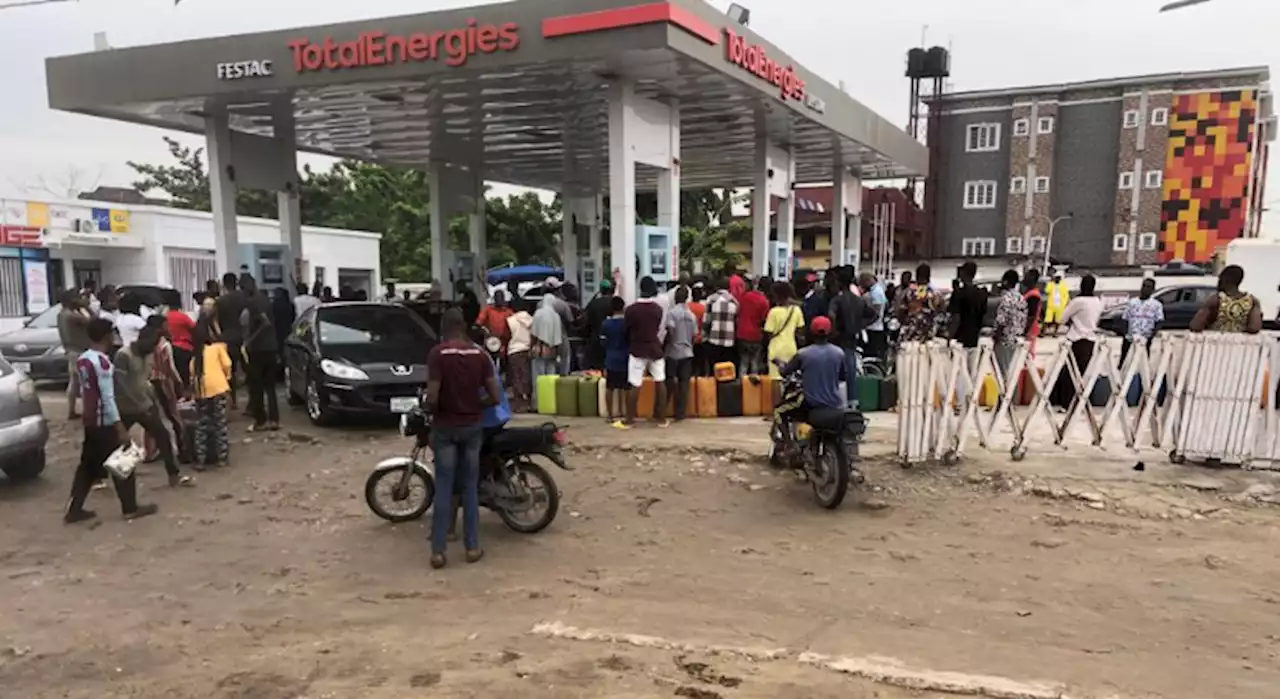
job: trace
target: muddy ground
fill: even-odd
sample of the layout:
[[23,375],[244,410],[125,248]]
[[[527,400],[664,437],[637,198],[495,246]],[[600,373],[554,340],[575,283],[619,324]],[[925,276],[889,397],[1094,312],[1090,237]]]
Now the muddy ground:
[[[486,560],[468,566],[456,548],[447,570],[429,569],[425,522],[394,526],[374,518],[363,502],[363,483],[373,461],[403,452],[407,444],[386,426],[318,430],[292,412],[283,433],[250,437],[238,421],[231,468],[200,476],[196,489],[169,490],[157,465],[144,474],[143,498],[160,503],[161,515],[131,524],[121,521],[110,491],[95,491],[90,503],[101,515],[95,525],[62,526],[60,516],[79,445],[78,430],[58,421],[46,477],[29,487],[0,482],[0,684],[2,697],[279,699],[445,697],[881,697],[938,697],[926,688],[1009,685],[1009,696],[1136,697],[1275,697],[1280,686],[1280,509],[1264,501],[1275,492],[1267,474],[1173,472],[1160,463],[1139,474],[1085,457],[1030,458],[1022,465],[971,458],[958,468],[901,469],[889,459],[886,433],[873,430],[867,452],[868,486],[836,513],[817,509],[805,487],[762,466],[764,425],[748,420],[612,433],[593,421],[575,423],[574,473],[555,472],[564,497],[559,519],[536,537],[511,533],[490,513],[481,518]],[[63,413],[56,396],[46,395],[46,413]]]

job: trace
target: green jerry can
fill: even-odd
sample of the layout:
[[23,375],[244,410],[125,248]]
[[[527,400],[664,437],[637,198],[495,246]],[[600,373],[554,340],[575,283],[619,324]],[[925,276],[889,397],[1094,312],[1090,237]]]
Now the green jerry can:
[[559,377],[553,374],[537,376],[535,388],[537,408],[538,415],[555,415],[557,402],[557,384]]
[[574,417],[579,415],[579,402],[578,391],[581,377],[575,376],[559,376],[555,390],[556,397],[555,414],[562,416]]
[[578,415],[584,417],[599,417],[599,390],[600,378],[596,376],[584,376],[579,379],[578,388]]
[[880,410],[880,397],[881,381],[880,377],[864,376],[858,376],[855,380],[855,395],[862,413]]

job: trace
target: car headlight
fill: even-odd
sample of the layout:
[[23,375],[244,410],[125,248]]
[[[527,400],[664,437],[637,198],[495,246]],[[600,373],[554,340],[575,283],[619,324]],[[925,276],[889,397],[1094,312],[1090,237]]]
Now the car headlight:
[[28,378],[23,378],[18,384],[18,396],[21,401],[31,401],[36,395],[36,389],[34,381]]
[[66,356],[67,352],[64,346],[59,345],[49,350],[45,356],[49,358],[57,358]]
[[348,380],[368,380],[368,374],[361,369],[327,359],[323,359],[320,363],[321,370],[327,375],[334,378]]

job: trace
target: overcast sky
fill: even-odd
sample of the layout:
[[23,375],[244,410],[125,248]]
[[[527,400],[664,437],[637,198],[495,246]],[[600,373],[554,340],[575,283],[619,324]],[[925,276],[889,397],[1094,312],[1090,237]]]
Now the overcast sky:
[[[831,82],[845,80],[852,95],[897,123],[906,124],[908,85],[903,73],[905,50],[919,44],[926,24],[928,44],[952,44],[954,87],[958,90],[1089,79],[1146,73],[1276,64],[1280,56],[1280,3],[1273,0],[1223,0],[1169,14],[1155,13],[1164,0],[923,0],[888,4],[854,0],[748,0],[754,29]],[[75,2],[0,11],[0,196],[15,196],[42,178],[57,188],[65,186],[70,171],[78,173],[82,187],[98,184],[128,185],[134,177],[125,160],[164,162],[167,156],[158,130],[48,110],[43,61],[48,56],[90,51],[94,32],[106,31],[111,44],[119,47],[402,14],[478,4],[475,0],[365,0],[359,3],[324,0],[185,0],[176,8],[171,0],[82,0]],[[1280,210],[1268,226],[1270,236],[1280,237]],[[1267,200],[1280,207],[1280,184],[1274,182]]]

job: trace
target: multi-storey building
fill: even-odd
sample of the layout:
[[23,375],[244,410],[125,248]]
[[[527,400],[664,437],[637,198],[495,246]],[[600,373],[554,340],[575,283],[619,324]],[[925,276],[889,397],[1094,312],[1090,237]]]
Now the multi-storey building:
[[1042,260],[1047,248],[1054,259],[1089,267],[1144,265],[1171,261],[1206,262],[1231,239],[1258,235],[1270,121],[1269,71],[1264,67],[1132,77],[1064,84],[952,93],[929,105],[930,176],[926,184],[926,208],[932,223],[927,247],[931,256],[1029,256]]

